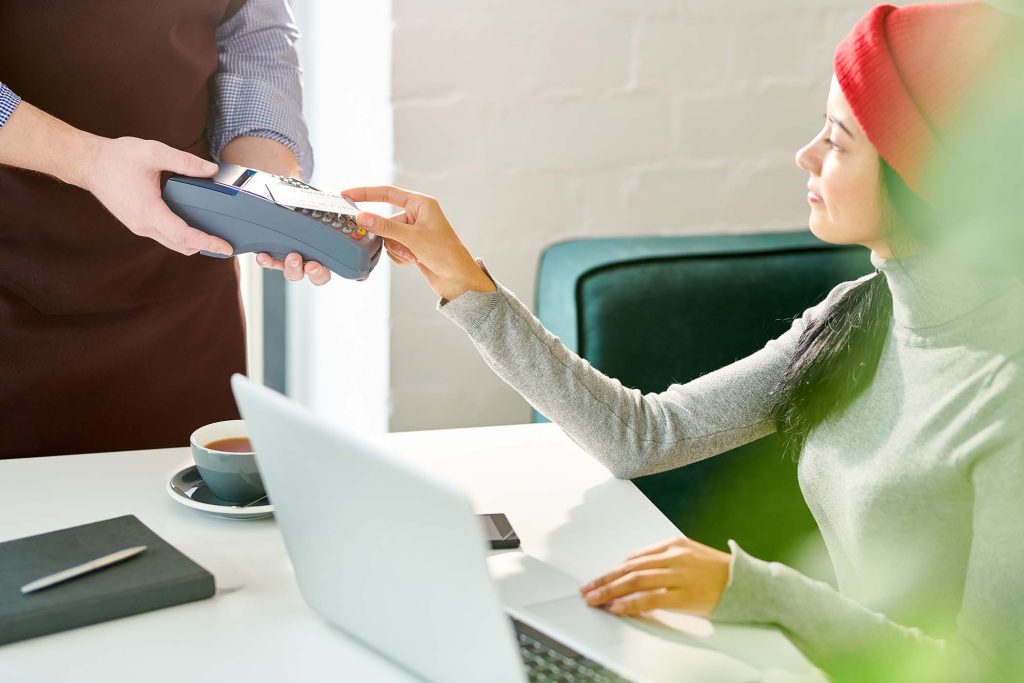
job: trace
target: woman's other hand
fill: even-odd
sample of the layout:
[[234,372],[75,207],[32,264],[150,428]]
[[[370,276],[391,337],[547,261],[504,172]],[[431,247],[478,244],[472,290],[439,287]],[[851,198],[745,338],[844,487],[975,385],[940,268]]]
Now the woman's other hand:
[[344,195],[354,201],[384,202],[403,208],[401,212],[389,218],[366,212],[360,213],[357,219],[359,225],[383,238],[390,257],[398,265],[415,264],[436,294],[445,300],[452,300],[468,291],[495,291],[495,285],[469,253],[445,217],[436,198],[390,186],[356,188],[345,191]]
[[614,614],[633,615],[653,609],[675,609],[702,616],[708,616],[715,610],[728,582],[731,555],[683,537],[679,537],[632,553],[622,566],[584,585],[580,590],[590,606],[606,608]]

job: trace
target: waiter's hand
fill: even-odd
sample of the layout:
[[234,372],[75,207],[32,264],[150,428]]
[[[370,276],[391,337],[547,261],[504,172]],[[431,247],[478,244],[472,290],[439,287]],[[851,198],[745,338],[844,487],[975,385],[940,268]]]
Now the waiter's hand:
[[189,255],[201,250],[231,255],[232,249],[226,241],[196,230],[174,215],[161,198],[160,173],[166,171],[207,178],[216,172],[216,166],[199,158],[155,141],[127,138],[109,139],[77,129],[23,101],[0,130],[0,164],[46,173],[91,192],[104,206],[134,234],[148,237],[177,252]]
[[202,250],[231,256],[232,246],[224,240],[191,227],[171,211],[161,197],[160,173],[169,172],[196,177],[209,177],[215,174],[218,168],[215,164],[155,141],[126,137],[114,139],[98,138],[89,173],[84,176],[83,187],[89,191],[119,220],[134,234],[152,239],[172,250],[188,256]]
[[297,253],[291,253],[284,259],[277,259],[265,253],[259,253],[257,257],[257,264],[265,268],[282,271],[285,278],[290,281],[300,281],[307,275],[311,283],[315,285],[323,285],[331,279],[331,271],[316,261],[310,261],[304,262],[302,256]]

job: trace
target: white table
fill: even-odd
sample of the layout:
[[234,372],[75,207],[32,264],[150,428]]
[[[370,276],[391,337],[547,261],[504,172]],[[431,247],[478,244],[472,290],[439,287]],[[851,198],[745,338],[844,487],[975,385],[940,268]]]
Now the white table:
[[[0,681],[175,681],[365,681],[409,681],[414,679],[319,619],[302,602],[281,537],[273,520],[235,521],[213,517],[173,502],[164,489],[169,475],[192,461],[188,448],[0,461],[0,541],[131,513],[216,576],[219,593],[211,599],[0,647]],[[675,527],[629,482],[616,480],[553,425],[517,426],[386,434],[373,440],[392,451],[424,464],[469,494],[479,512],[505,512],[522,539],[522,550],[583,582],[618,565],[630,550],[677,535]],[[814,675],[812,667],[781,634],[770,629],[716,625],[689,617],[686,623],[696,635],[683,641],[727,653],[780,680]]]

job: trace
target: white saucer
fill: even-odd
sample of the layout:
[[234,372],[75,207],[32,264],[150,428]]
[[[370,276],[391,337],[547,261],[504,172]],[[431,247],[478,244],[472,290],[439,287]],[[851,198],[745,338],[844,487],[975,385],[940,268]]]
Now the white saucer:
[[247,507],[223,500],[215,496],[209,489],[199,474],[197,468],[193,465],[176,472],[168,481],[166,489],[172,499],[188,507],[224,518],[239,520],[259,519],[272,516],[275,507],[268,500],[263,503]]

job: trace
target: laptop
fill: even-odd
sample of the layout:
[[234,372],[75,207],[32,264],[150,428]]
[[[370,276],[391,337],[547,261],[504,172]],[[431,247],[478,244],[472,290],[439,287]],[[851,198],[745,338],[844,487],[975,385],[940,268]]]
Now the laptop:
[[[557,570],[516,550],[489,557],[483,526],[464,494],[430,474],[316,417],[290,399],[236,374],[231,385],[255,447],[257,461],[305,602],[322,618],[418,677],[438,683],[565,681],[756,680],[756,671],[720,654],[667,643],[628,626],[624,620],[587,606],[576,589],[577,582]],[[491,570],[506,575],[500,590]]]

